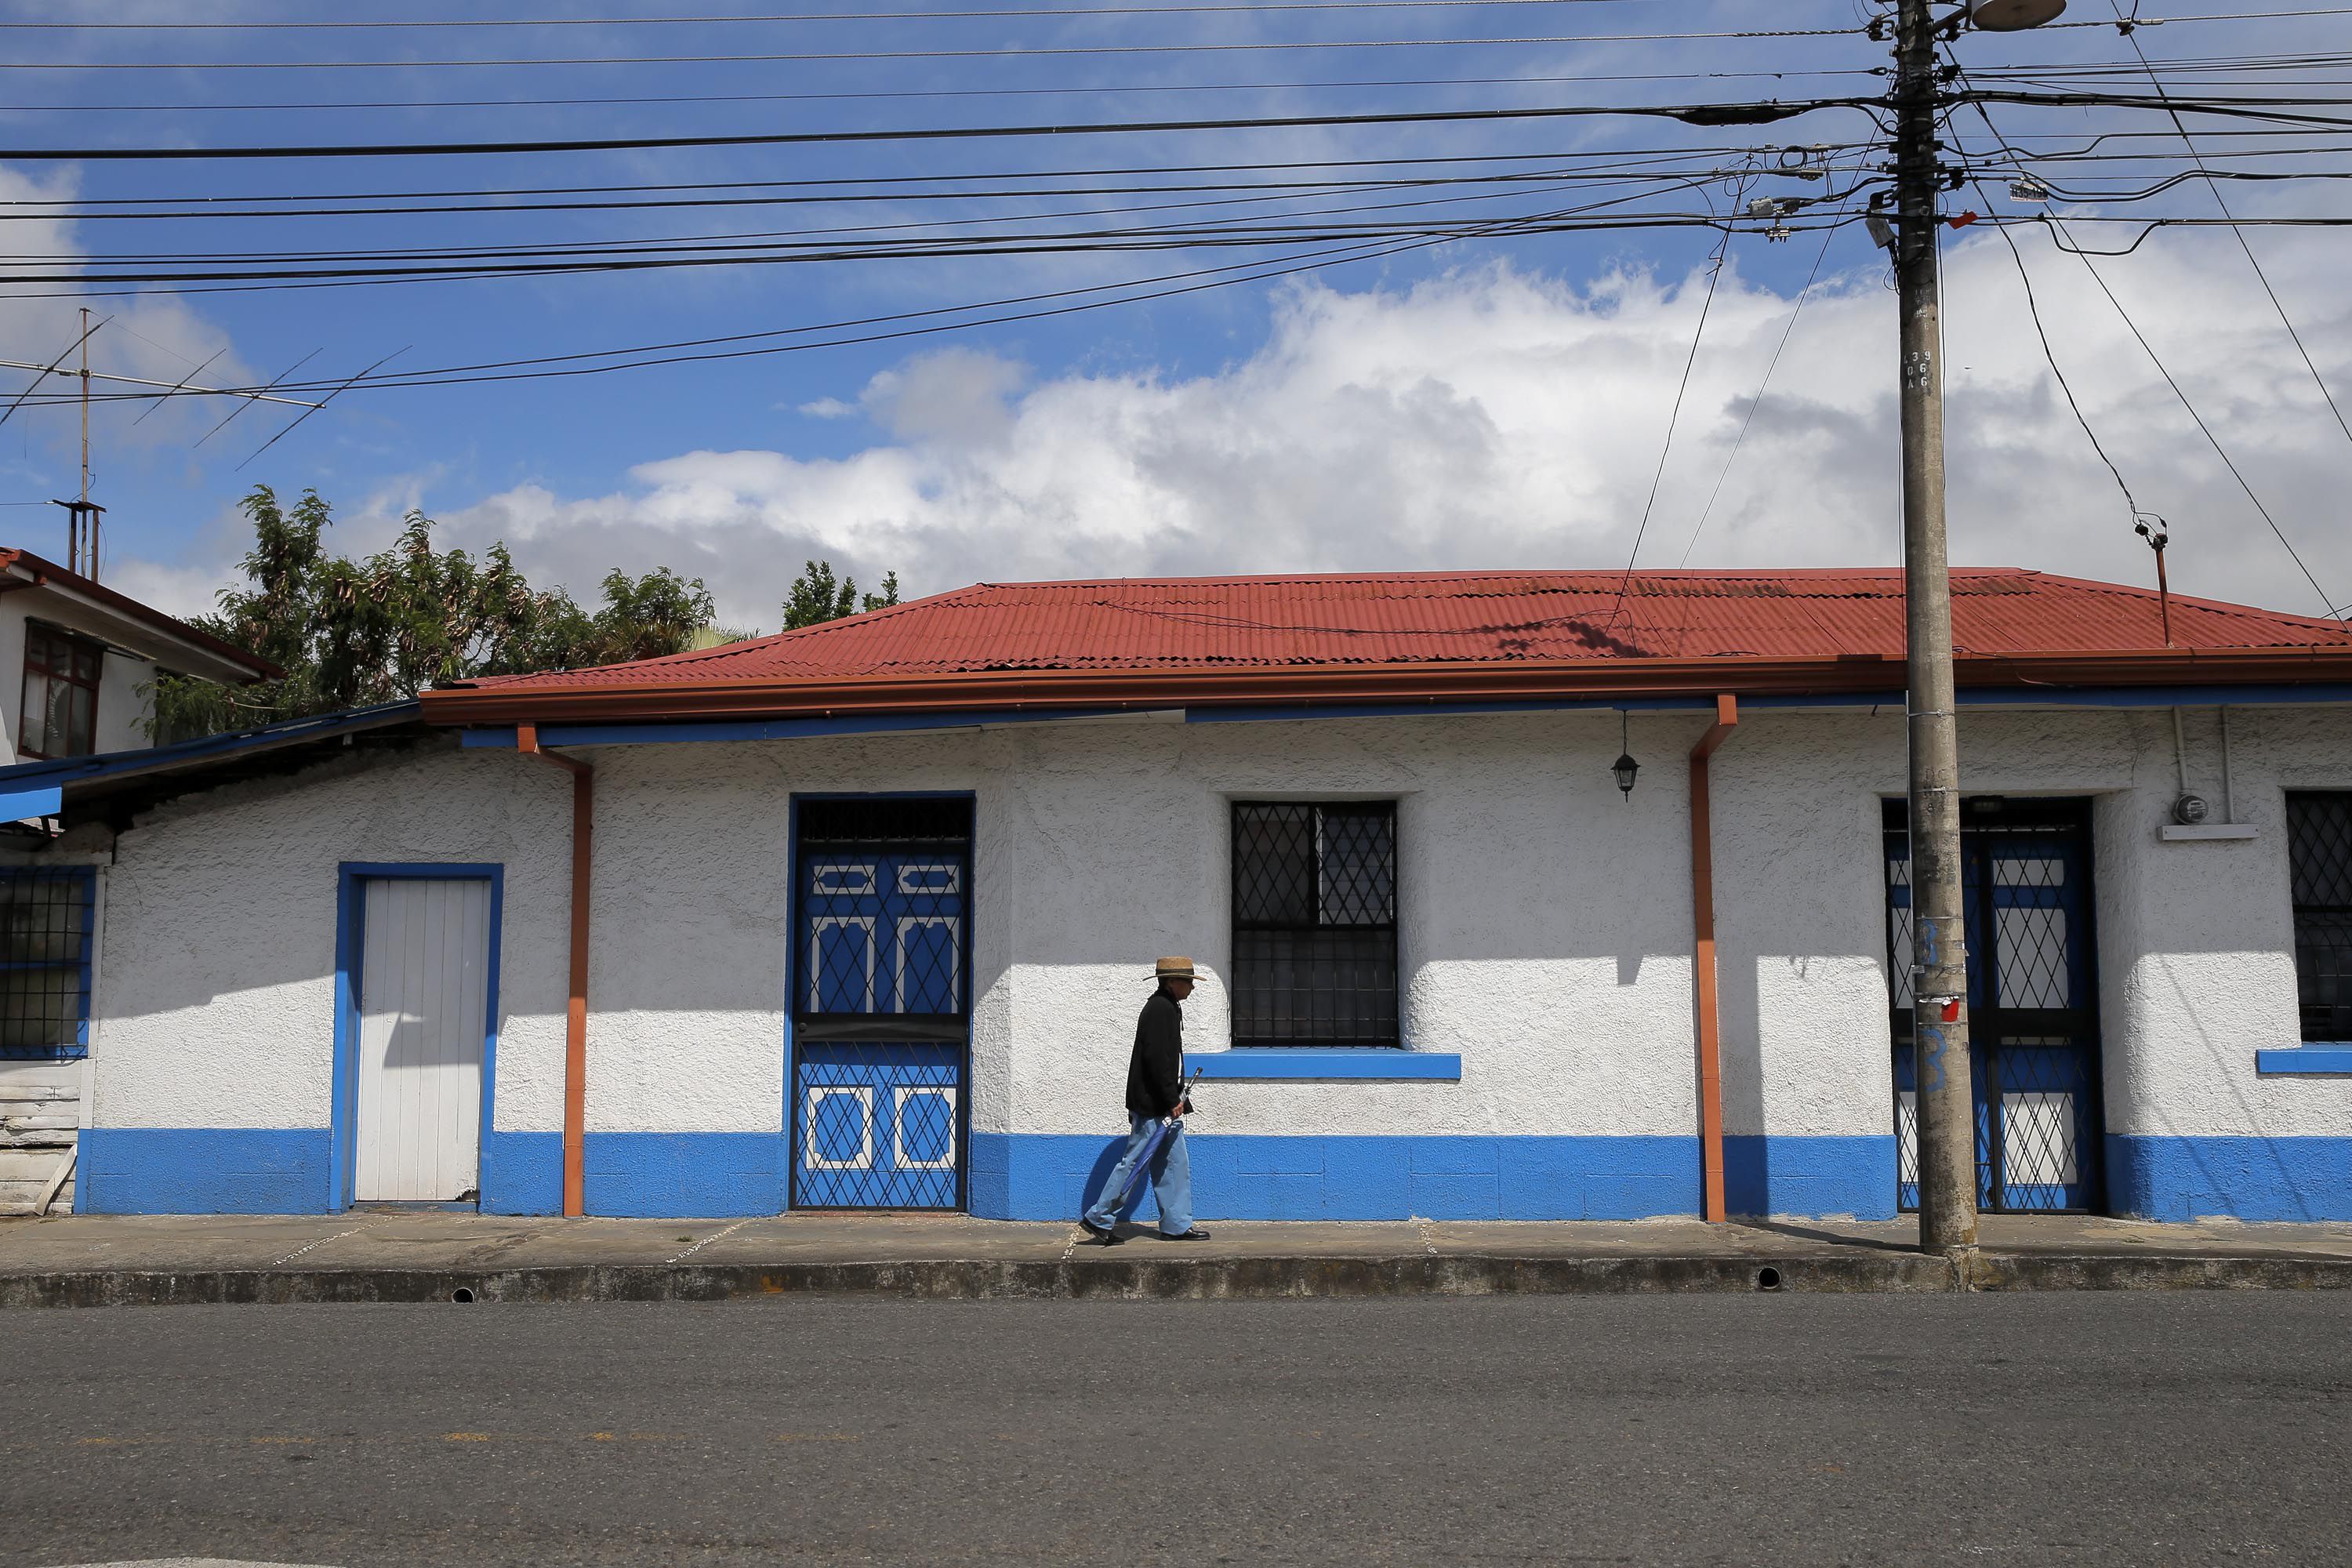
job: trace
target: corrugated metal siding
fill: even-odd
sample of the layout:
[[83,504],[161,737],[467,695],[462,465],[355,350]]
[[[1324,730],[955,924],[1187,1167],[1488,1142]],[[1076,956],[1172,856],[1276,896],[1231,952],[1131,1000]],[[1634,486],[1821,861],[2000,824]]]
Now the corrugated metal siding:
[[380,879],[366,883],[359,1049],[359,1080],[354,1196],[359,1201],[453,1201],[477,1190],[478,1183],[479,1122],[487,1021],[490,886],[485,880]]
[[[1897,571],[1821,571],[1740,574],[1511,573],[1111,581],[976,585],[895,607],[731,647],[587,670],[483,680],[478,686],[528,689],[591,689],[684,679],[760,682],[782,679],[1033,669],[1114,669],[1663,658],[1902,656],[1905,600]],[[2151,591],[2009,569],[1965,569],[1953,573],[1956,641],[1966,654],[2052,655],[2163,649],[2158,602]],[[2172,605],[2173,646],[2199,649],[2352,646],[2352,633],[2336,622],[2176,596]]]

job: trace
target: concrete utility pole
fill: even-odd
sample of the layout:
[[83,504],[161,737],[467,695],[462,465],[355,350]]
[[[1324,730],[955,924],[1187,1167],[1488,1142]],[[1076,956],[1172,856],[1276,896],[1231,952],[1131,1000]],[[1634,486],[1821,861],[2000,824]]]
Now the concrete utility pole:
[[1937,220],[1935,27],[1927,0],[1898,0],[1895,89],[1897,213],[1894,266],[1898,291],[1909,740],[1908,825],[1912,909],[1915,1066],[1921,1248],[1933,1255],[1972,1249],[1977,1240],[1975,1139],[1969,1048],[1950,595],[1947,550]]

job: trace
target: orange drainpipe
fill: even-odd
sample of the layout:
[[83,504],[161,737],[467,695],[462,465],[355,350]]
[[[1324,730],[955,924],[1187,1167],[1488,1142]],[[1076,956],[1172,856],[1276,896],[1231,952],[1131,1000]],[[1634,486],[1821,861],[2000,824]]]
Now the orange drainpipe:
[[1717,697],[1716,721],[1694,747],[1689,757],[1699,1093],[1703,1169],[1703,1218],[1709,1223],[1726,1219],[1725,1162],[1720,1062],[1719,1008],[1712,873],[1709,761],[1738,723],[1737,698],[1729,693]]
[[584,1215],[584,1110],[591,868],[593,842],[593,770],[590,764],[541,749],[535,722],[517,725],[517,750],[568,770],[573,776],[569,996],[567,1011],[564,1090],[562,1213],[573,1218]]

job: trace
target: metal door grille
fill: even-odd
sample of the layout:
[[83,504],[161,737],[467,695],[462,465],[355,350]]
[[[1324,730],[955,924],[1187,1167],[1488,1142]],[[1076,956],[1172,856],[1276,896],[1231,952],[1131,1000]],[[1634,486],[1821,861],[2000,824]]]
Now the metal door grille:
[[[1965,802],[1962,831],[1963,888],[1979,1205],[1990,1212],[2084,1212],[2102,1203],[2102,1136],[2089,827],[2086,802],[1980,798]],[[1912,1007],[1909,850],[1904,802],[1889,802],[1885,835],[1900,1207],[1917,1205],[1916,1122]]]
[[965,1205],[971,811],[968,798],[861,797],[803,801],[798,808],[792,963],[793,1028],[792,1204],[796,1207],[956,1209]]
[[2306,1042],[2352,1041],[2352,793],[2296,792],[2285,796],[2301,1038]]
[[1398,1045],[1395,809],[1391,802],[1335,804],[1246,802],[1234,805],[1232,820],[1233,995],[1234,1038],[1236,1046],[1329,1045],[1387,1046]]

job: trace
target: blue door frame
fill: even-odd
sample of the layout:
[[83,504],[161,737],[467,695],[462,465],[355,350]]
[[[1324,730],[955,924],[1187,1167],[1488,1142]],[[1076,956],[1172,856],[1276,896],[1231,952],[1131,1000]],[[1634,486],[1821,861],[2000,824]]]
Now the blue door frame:
[[486,880],[490,889],[486,1009],[478,1146],[485,1161],[490,1147],[494,1116],[502,929],[503,865],[488,863],[348,862],[339,865],[328,1210],[339,1213],[352,1206],[354,1177],[361,1000],[365,944],[365,884],[372,880]]
[[[788,908],[786,1079],[782,1086],[789,1164],[787,1207],[964,1210],[969,1207],[973,794],[965,792],[802,793],[790,801],[791,883]],[[828,802],[890,816],[895,805],[920,814],[928,804],[961,808],[952,838],[808,839],[808,817]]]

